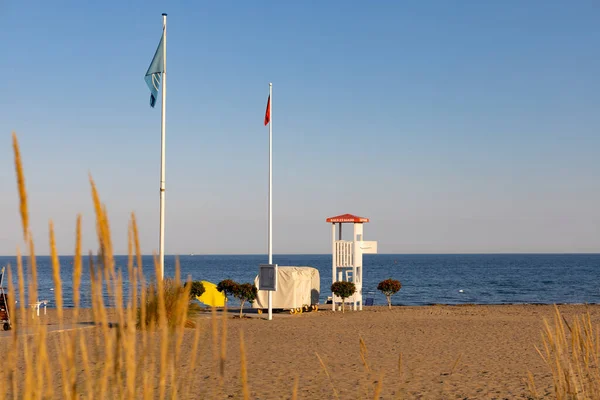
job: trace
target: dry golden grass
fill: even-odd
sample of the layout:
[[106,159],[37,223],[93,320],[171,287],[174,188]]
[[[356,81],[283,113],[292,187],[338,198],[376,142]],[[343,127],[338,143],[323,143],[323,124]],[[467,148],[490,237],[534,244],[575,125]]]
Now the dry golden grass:
[[[569,324],[556,307],[553,323],[544,319],[544,330],[542,334],[543,349],[536,348],[538,352],[552,373],[554,393],[557,400],[589,400],[600,399],[600,328],[593,325],[589,313],[576,318]],[[533,375],[529,372],[527,383],[532,397],[537,399],[538,395]]]
[[240,353],[241,361],[240,359],[241,373],[241,380],[243,399],[245,400],[249,400],[250,398],[249,390],[248,386],[248,382],[247,365],[245,348],[243,331],[240,331]]
[[[154,283],[145,288],[146,294],[145,298],[146,300],[137,310],[137,326],[149,328],[151,324],[158,325],[161,321],[161,306],[166,316],[166,323],[172,328],[176,328],[183,323],[184,326],[193,328],[195,324],[187,318],[187,310],[189,303],[189,294],[190,286],[185,287],[180,280],[176,279],[165,278],[162,282],[162,288],[160,288]],[[143,312],[144,319],[141,318]]]
[[27,237],[29,229],[29,217],[27,203],[27,198],[25,184],[25,180],[22,163],[21,157],[20,150],[16,133],[13,132],[12,136],[14,159],[15,157],[15,167],[17,180],[17,184],[20,201],[20,211],[22,223],[23,235],[25,241],[27,241]]
[[331,375],[326,365],[326,364],[318,353],[315,353],[323,370],[326,375],[329,382],[330,383],[333,394],[333,396],[337,399],[339,399],[339,395],[334,383]]
[[[46,326],[31,316],[32,310],[25,307],[26,301],[31,302],[37,298],[37,269],[34,243],[29,231],[28,205],[23,168],[17,137],[13,133],[13,146],[24,241],[29,251],[29,270],[24,273],[22,258],[18,250],[17,275],[19,299],[18,315],[13,315],[12,323],[11,346],[4,368],[0,369],[3,383],[0,387],[0,398],[100,398],[154,398],[156,393],[161,397],[179,398],[185,393],[185,379],[189,379],[197,361],[197,350],[200,338],[200,327],[196,327],[193,352],[183,354],[181,346],[184,330],[191,325],[188,319],[189,290],[182,286],[178,273],[174,280],[158,280],[154,284],[146,285],[142,272],[141,256],[135,217],[131,217],[130,226],[128,267],[131,297],[124,299],[122,273],[115,268],[108,216],[91,175],[90,182],[95,213],[99,250],[98,257],[90,257],[91,291],[93,318],[99,332],[92,344],[81,330],[56,332],[49,336]],[[56,308],[59,325],[63,325],[63,291],[53,223],[49,221],[49,239]],[[77,216],[75,254],[73,266],[73,284],[74,322],[78,320],[82,266],[82,219]],[[13,270],[8,266],[8,304],[14,304]],[[188,370],[173,367],[184,357],[189,357]],[[137,289],[141,282],[141,304],[152,303],[152,307],[139,307]],[[57,350],[58,360],[50,360],[48,354],[53,345]],[[98,359],[100,353],[104,362],[100,367],[92,365],[91,359]],[[53,381],[55,364],[59,366],[59,384]],[[77,373],[81,369],[85,375],[84,384],[78,384]],[[104,304],[103,287],[109,293],[111,304]],[[159,376],[158,393],[154,392],[155,370]],[[141,329],[137,331],[138,318],[148,323],[139,324]],[[24,330],[32,331],[33,335],[21,335]],[[60,393],[55,392],[55,387],[60,387]]]

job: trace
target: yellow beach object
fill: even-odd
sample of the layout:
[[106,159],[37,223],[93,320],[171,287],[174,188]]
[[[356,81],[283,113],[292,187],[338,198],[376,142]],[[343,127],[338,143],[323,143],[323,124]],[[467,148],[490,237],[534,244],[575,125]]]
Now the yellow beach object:
[[210,282],[206,281],[201,281],[205,288],[205,292],[200,296],[196,296],[197,300],[206,305],[210,306],[219,307],[224,307],[226,299],[224,294],[218,291],[216,285]]

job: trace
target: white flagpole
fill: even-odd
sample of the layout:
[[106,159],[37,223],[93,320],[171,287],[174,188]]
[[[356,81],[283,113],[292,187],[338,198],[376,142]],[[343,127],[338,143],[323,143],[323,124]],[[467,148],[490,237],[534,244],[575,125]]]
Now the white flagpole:
[[[272,83],[269,83],[269,176],[268,209],[268,263],[272,265],[272,107],[273,103],[272,92]],[[268,320],[272,320],[272,291],[268,291]]]
[[165,220],[165,152],[166,130],[166,91],[167,87],[166,76],[166,63],[167,35],[166,29],[167,19],[167,14],[163,12],[163,33],[164,37],[163,48],[163,57],[164,67],[162,75],[162,98],[161,133],[161,165],[160,188],[160,222],[159,245],[159,259],[161,275],[160,278],[164,278],[164,242]]

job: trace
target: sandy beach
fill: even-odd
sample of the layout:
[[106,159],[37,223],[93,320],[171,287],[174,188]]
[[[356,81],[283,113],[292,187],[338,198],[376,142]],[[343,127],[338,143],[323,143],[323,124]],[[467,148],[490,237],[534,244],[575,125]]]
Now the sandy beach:
[[[382,380],[380,398],[467,399],[497,399],[530,398],[525,380],[529,370],[534,375],[539,396],[552,399],[551,375],[533,346],[540,346],[543,318],[553,318],[553,306],[542,305],[456,306],[439,305],[418,307],[367,307],[361,312],[348,311],[344,314],[327,310],[299,315],[275,314],[273,321],[266,321],[263,315],[241,320],[227,314],[227,348],[223,382],[219,377],[219,368],[214,359],[213,334],[211,313],[199,313],[202,329],[201,346],[198,351],[199,363],[186,383],[193,395],[188,398],[241,398],[240,333],[244,332],[250,397],[254,399],[271,399],[292,398],[294,379],[298,378],[298,398],[305,399],[343,399],[372,398],[378,382]],[[600,320],[600,305],[562,305],[558,307],[567,320],[589,311],[595,324]],[[93,348],[99,327],[92,327],[81,331],[92,347],[90,353],[97,369],[102,367],[102,350]],[[48,310],[48,314],[39,316],[45,324],[55,325],[55,310]],[[191,348],[194,330],[188,329],[183,340],[183,349]],[[361,358],[360,337],[365,342],[368,371]],[[4,335],[0,340],[1,351],[5,352],[10,346],[10,339]],[[91,310],[81,310],[83,321],[91,321]],[[219,337],[223,318],[217,318]],[[83,386],[84,373],[79,371],[78,379]],[[185,356],[180,362],[183,369],[187,362]],[[54,382],[60,382],[57,370]],[[67,325],[72,315],[67,311]]]

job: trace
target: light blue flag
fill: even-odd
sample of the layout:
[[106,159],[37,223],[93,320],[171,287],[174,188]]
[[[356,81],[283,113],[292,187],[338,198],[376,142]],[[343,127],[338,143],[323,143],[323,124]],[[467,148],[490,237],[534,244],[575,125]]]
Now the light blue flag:
[[163,54],[164,30],[163,31],[163,35],[161,37],[160,42],[150,65],[147,71],[145,76],[145,80],[151,92],[150,103],[151,107],[155,107],[156,100],[160,86],[161,82],[161,73],[164,72],[164,58]]

